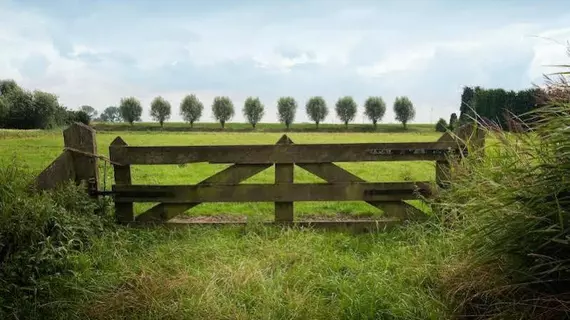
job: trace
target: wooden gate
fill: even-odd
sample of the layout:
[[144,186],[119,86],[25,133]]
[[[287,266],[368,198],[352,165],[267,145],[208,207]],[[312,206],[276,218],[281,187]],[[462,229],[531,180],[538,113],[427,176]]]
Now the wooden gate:
[[[110,158],[114,166],[115,182],[113,192],[118,222],[125,223],[165,222],[202,203],[213,202],[275,202],[275,223],[294,223],[294,201],[363,201],[382,210],[395,221],[418,218],[424,214],[408,204],[404,200],[420,199],[431,194],[431,181],[400,182],[369,182],[334,164],[338,162],[391,161],[432,161],[436,163],[436,183],[444,185],[449,176],[449,157],[453,155],[466,155],[466,146],[446,132],[437,142],[393,143],[313,144],[295,144],[285,135],[274,145],[164,146],[130,146],[118,136],[110,146]],[[194,185],[133,185],[131,179],[131,165],[184,164],[206,162],[213,164],[232,164],[225,169]],[[243,181],[257,174],[275,164],[275,184],[239,184]],[[294,183],[294,169],[296,165],[324,180],[328,183]],[[139,215],[135,216],[133,210],[133,202],[149,202],[158,204]],[[339,224],[339,222],[311,222],[312,225],[327,224]]]

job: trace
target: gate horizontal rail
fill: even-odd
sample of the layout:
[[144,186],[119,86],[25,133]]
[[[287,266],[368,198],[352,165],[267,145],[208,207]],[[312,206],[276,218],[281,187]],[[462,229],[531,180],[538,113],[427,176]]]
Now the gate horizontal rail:
[[111,145],[110,150],[111,160],[120,164],[131,165],[181,164],[201,162],[221,163],[263,164],[286,163],[316,163],[339,162],[390,161],[444,161],[451,154],[465,153],[466,149],[454,141],[439,141],[437,142],[394,143],[365,143],[343,144],[300,144],[205,146],[141,146]]
[[151,202],[174,203],[217,202],[285,202],[308,201],[395,201],[417,199],[418,195],[429,196],[431,187],[429,182],[404,183],[398,182],[389,183],[384,182],[380,183],[324,183],[302,184],[250,184],[228,185],[178,185],[174,186],[160,185],[116,185],[112,188],[116,192],[115,202]]

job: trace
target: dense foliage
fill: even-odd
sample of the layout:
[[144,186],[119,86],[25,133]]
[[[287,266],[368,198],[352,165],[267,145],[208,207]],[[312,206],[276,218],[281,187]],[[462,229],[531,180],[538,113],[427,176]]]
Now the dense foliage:
[[465,86],[461,98],[460,119],[464,122],[470,119],[480,121],[487,125],[498,126],[505,130],[509,130],[511,121],[518,118],[523,121],[528,121],[529,112],[540,106],[537,99],[541,94],[541,89],[535,88],[518,91],[507,91],[503,89],[488,89],[477,86],[473,88]]
[[32,176],[15,164],[0,164],[0,319],[50,318],[56,315],[49,312],[53,308],[58,308],[53,295],[59,279],[72,275],[74,266],[73,254],[89,247],[93,238],[101,234],[104,229],[111,226],[109,206],[102,202],[96,202],[89,198],[83,188],[71,184],[62,186],[57,190],[49,193],[32,191],[29,186]]
[[32,92],[19,87],[13,80],[2,80],[0,83],[0,127],[4,128],[19,129],[46,129],[65,126],[73,122],[77,121],[89,124],[91,118],[88,114],[82,111],[72,111],[61,105],[54,94],[36,90]]

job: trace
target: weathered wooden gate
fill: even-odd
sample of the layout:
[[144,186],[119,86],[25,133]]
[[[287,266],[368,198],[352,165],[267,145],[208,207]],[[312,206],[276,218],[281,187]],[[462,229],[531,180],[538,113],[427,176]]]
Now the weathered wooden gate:
[[[285,135],[274,145],[164,146],[129,146],[118,136],[110,146],[110,158],[114,165],[115,182],[113,192],[118,221],[124,223],[165,222],[202,203],[211,202],[275,202],[275,223],[290,223],[294,221],[294,201],[364,201],[373,206],[384,210],[386,214],[397,220],[411,219],[421,217],[423,213],[403,201],[417,199],[431,194],[431,181],[401,182],[368,182],[338,166],[334,162],[395,161],[436,161],[436,182],[443,185],[449,176],[449,155],[466,155],[465,145],[446,132],[437,142],[394,143],[312,144],[295,144]],[[232,164],[225,169],[194,185],[133,185],[131,178],[131,165],[187,164],[187,163],[207,162],[214,164]],[[268,168],[275,164],[275,184],[239,184],[245,180]],[[327,181],[327,183],[293,183],[295,165]],[[134,215],[133,202],[149,202],[158,204],[139,215]],[[314,226],[320,223],[311,221]]]

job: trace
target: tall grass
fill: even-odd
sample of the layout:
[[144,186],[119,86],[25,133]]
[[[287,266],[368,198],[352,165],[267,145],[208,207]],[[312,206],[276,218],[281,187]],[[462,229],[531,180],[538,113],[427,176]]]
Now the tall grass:
[[14,163],[0,165],[0,319],[16,318],[21,319],[28,318],[49,317],[50,312],[58,308],[53,296],[58,289],[58,280],[73,273],[71,260],[74,253],[83,251],[90,246],[92,239],[102,234],[105,229],[110,227],[105,202],[98,203],[88,198],[84,190],[71,184],[63,186],[54,192],[37,192],[29,188],[31,177],[26,170]]
[[509,134],[502,132],[488,132],[496,138],[496,143],[488,147],[485,157],[473,157],[465,159],[461,165],[456,166],[454,177],[450,188],[442,192],[438,205],[439,212],[455,229],[455,235],[460,243],[460,252],[442,272],[443,285],[441,289],[455,305],[454,313],[460,316],[488,319],[561,319],[570,317],[570,103],[551,103],[546,107],[536,110],[529,125],[533,129],[527,133]]

